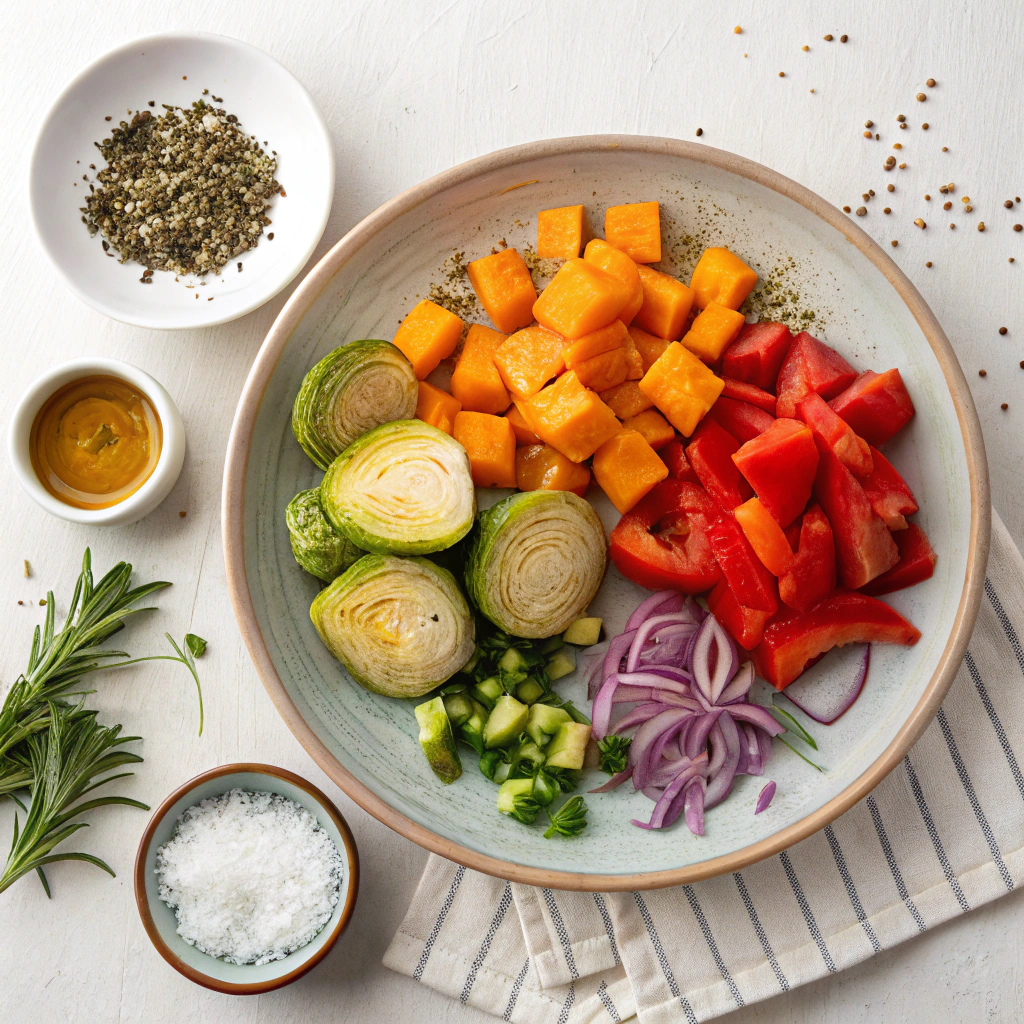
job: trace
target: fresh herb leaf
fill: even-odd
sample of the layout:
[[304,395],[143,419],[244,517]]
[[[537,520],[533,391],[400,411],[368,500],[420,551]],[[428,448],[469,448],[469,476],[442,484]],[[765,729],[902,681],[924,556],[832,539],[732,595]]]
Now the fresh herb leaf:
[[203,656],[208,646],[208,642],[195,634],[189,633],[185,633],[185,644],[194,658],[199,658]]
[[774,705],[765,708],[776,717],[788,732],[792,732],[813,749],[818,750],[817,745],[812,736],[793,715],[784,709]]
[[513,808],[509,813],[512,818],[529,825],[534,823],[540,811],[540,806],[532,795],[522,794],[516,794],[513,799]]
[[625,770],[628,762],[628,755],[632,740],[630,737],[612,734],[607,736],[598,742],[600,770],[610,775],[614,775]]
[[550,825],[544,833],[544,838],[548,839],[558,835],[571,838],[579,835],[586,827],[587,807],[582,797],[578,795],[569,799],[553,814],[547,810]]
[[818,771],[824,774],[824,769],[820,766],[808,758],[794,747],[781,736],[774,737],[799,757]]

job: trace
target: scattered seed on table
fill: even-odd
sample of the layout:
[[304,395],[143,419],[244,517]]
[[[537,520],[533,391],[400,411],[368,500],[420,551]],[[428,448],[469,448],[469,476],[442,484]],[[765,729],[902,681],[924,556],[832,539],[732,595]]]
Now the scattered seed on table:
[[932,262],[930,261],[926,261],[925,265],[927,268],[931,268],[932,266]]
[[840,42],[845,44],[848,40],[848,35],[844,34],[840,36]]
[[1024,369],[1024,360],[1021,360],[1019,365],[1021,369]]
[[1020,203],[1021,201],[1020,197],[1015,197],[1015,201],[1016,203]]
[[951,229],[955,229],[956,225],[954,225],[956,224],[951,222],[949,226],[950,228]]
[[179,516],[180,518],[184,518],[187,516],[187,512],[185,510],[181,510],[180,512],[179,510]]
[[857,216],[864,216],[867,212],[866,207],[862,206],[855,211]]
[[943,204],[943,209],[948,211],[948,210],[952,208],[952,203],[948,201]]
[[1008,332],[1008,329],[1004,326],[1005,327],[1000,327],[998,332],[1001,336],[1005,336]]
[[845,213],[849,214],[851,211],[851,207],[847,206],[845,206],[842,208]]
[[862,195],[862,199],[866,201],[870,199],[870,197],[871,193],[863,193]]
[[823,37],[824,41],[833,41],[833,35],[831,34],[827,34]]
[[[985,232],[985,225],[983,221],[982,221],[978,223],[977,230],[981,232]],[[967,208],[970,209],[970,207]]]
[[931,196],[928,194],[926,194],[925,193],[924,198],[926,201],[930,201],[931,200]]
[[968,204],[964,206],[965,213],[966,212],[972,212],[973,208],[974,207]]
[[880,140],[880,134],[876,133],[874,137],[876,141],[877,140]]
[[868,138],[872,138],[872,133],[869,131],[865,130],[863,133],[863,137]]
[[737,25],[733,28],[734,34],[741,34],[742,30],[741,26]]
[[914,222],[915,225],[922,229],[926,228],[926,224],[924,220],[920,218],[916,218]]
[[1012,200],[1006,200],[1003,204],[1005,208],[1010,209],[1012,208],[1014,204]]
[[809,46],[805,45],[803,46],[802,47],[802,51],[806,52],[809,51]]
[[917,93],[916,96],[917,101],[922,102],[926,101],[927,97],[924,93]]
[[948,152],[948,147],[944,146],[941,149],[942,152]]
[[983,378],[987,376],[987,371],[984,369],[980,369],[978,372],[980,377],[984,377]]
[[965,204],[970,203],[970,197],[965,195],[966,196],[961,197],[961,202]]
[[883,166],[887,170],[891,170],[896,164],[896,158],[890,155],[886,159]]
[[891,208],[887,207],[886,206],[883,210],[884,215],[885,214],[890,214],[891,212]]
[[696,131],[696,136],[700,137],[701,136],[703,135],[703,129],[699,127]]
[[929,78],[926,82],[926,85],[931,88],[931,87],[935,87],[936,83],[936,82],[933,78]]
[[1024,229],[1024,225],[1018,224],[1014,224],[1012,229],[1016,232],[1020,232]]
[[901,114],[897,115],[896,121],[900,123],[905,123],[906,119],[905,115]]
[[864,124],[865,128],[872,128],[874,124],[873,120],[868,119]]
[[1006,411],[1008,408],[1008,403],[1003,402],[1000,407],[1002,411]]
[[893,149],[897,150],[901,150],[903,148],[901,143],[896,143],[893,145]]
[[895,188],[894,184],[891,183],[886,186],[888,192],[894,192]]
[[905,169],[907,168],[907,164],[905,162],[899,164],[899,169]]
[[871,197],[875,196],[875,191],[872,189],[868,189],[868,193]]
[[922,127],[923,130],[928,130],[929,128],[929,124],[927,123],[922,123],[921,127]]
[[892,247],[897,247],[898,245],[898,241],[896,240],[892,240],[890,244],[891,244]]
[[778,73],[778,77],[785,77],[785,73],[781,71]]

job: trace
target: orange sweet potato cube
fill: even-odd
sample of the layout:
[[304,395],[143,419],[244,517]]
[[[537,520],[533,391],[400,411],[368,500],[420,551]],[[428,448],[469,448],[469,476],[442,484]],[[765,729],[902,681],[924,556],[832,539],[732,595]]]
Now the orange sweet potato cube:
[[657,337],[635,326],[630,326],[629,333],[631,338],[640,354],[644,373],[653,365],[671,343],[668,339]]
[[710,301],[737,311],[757,282],[758,274],[728,249],[720,247],[712,247],[704,250],[693,272],[691,282],[697,308],[704,309]]
[[695,355],[678,342],[673,342],[639,382],[640,390],[648,396],[674,427],[687,437],[691,435],[698,424],[720,395],[725,383]]
[[542,441],[550,445],[574,462],[581,462],[592,454],[619,429],[619,423],[614,414],[595,393],[581,384],[573,371],[568,372],[520,406],[529,425]]
[[641,434],[648,443],[655,450],[659,450],[675,438],[675,432],[673,428],[657,410],[652,408],[644,411],[623,421],[623,428],[634,430]]
[[479,300],[498,330],[507,334],[527,325],[533,320],[532,307],[537,298],[536,290],[528,267],[516,249],[509,248],[469,263],[467,267],[467,274]]
[[507,336],[480,324],[470,326],[450,383],[451,392],[461,403],[464,410],[496,414],[503,412],[508,408],[511,399],[494,362],[495,353],[506,340]]
[[689,330],[682,340],[682,344],[705,361],[711,363],[719,359],[724,351],[738,335],[745,322],[745,318],[743,314],[714,302],[709,302],[693,321]]
[[669,275],[641,266],[639,270],[644,297],[643,305],[634,319],[635,324],[658,337],[676,340],[681,337],[693,302],[693,292],[684,283]]
[[505,414],[513,429],[516,439],[517,446],[535,445],[541,443],[537,436],[529,426],[518,405],[512,404]]
[[462,331],[463,321],[452,313],[430,300],[421,300],[409,313],[394,336],[393,343],[406,355],[413,367],[415,375],[421,380],[431,373],[441,361],[451,355],[457,344]]
[[534,325],[515,332],[497,350],[494,360],[503,382],[515,399],[526,399],[536,393],[551,379],[563,371],[565,367],[563,354],[567,344],[562,336],[543,327]]
[[537,255],[542,258],[569,258],[578,257],[587,233],[587,223],[583,204],[541,211],[538,213],[537,236]]
[[619,315],[619,319],[626,325],[630,324],[643,303],[643,292],[636,263],[625,253],[604,239],[593,239],[587,243],[583,257],[586,262],[591,263],[620,280],[631,289],[631,299]]
[[605,212],[605,237],[608,242],[628,255],[638,264],[646,264],[661,261],[661,239],[659,206],[657,202],[643,202],[610,207]]
[[569,344],[564,353],[565,369],[574,369],[582,363],[606,352],[625,347],[629,337],[627,329],[621,320],[614,320],[611,324],[588,334]]
[[667,478],[669,469],[640,433],[631,429],[621,429],[595,451],[592,466],[594,477],[619,512],[625,514],[658,483]]
[[642,356],[632,337],[627,330],[627,335],[624,348],[625,347],[627,359],[627,380],[637,380],[641,379],[646,371]]
[[632,297],[631,290],[622,281],[589,262],[577,258],[568,260],[555,275],[534,304],[533,315],[541,325],[573,341],[608,325],[618,318]]
[[619,347],[597,355],[576,365],[575,372],[581,383],[586,387],[598,392],[607,390],[624,382],[628,373],[628,359],[625,347]]
[[618,418],[624,420],[653,407],[653,402],[640,390],[638,381],[628,379],[620,385],[599,393],[602,400],[615,414]]
[[450,434],[452,433],[455,417],[461,410],[462,406],[458,399],[439,388],[425,381],[420,381],[419,386],[416,413],[417,418]]
[[474,484],[479,487],[516,487],[515,460],[515,436],[511,425],[505,417],[476,412],[459,412],[454,419],[453,437],[465,448],[468,455]]
[[516,466],[517,486],[523,491],[542,489],[572,491],[581,497],[585,497],[592,473],[586,465],[573,462],[549,445],[541,443],[518,448],[516,452]]

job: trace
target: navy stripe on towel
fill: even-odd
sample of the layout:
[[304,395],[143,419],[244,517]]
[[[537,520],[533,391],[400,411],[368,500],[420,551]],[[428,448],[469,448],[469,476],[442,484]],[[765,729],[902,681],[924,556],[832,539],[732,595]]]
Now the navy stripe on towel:
[[509,1001],[503,1014],[501,1019],[507,1024],[510,1020],[524,981],[530,965],[530,960],[527,958],[514,982],[510,995]]
[[615,964],[617,966],[621,964],[621,960],[614,933],[614,930],[611,918],[602,894],[598,893],[594,893],[593,898],[600,914],[608,937]]
[[744,1000],[729,971],[721,954],[695,893],[690,885],[684,885],[683,890],[694,914],[717,967],[723,979],[726,983],[738,1007],[744,1006]]
[[1024,798],[1024,778],[1013,750],[1009,742],[999,717],[995,710],[986,687],[982,679],[972,655],[968,649],[965,655],[965,663],[992,724],[1005,755],[1012,775],[1022,798]]
[[575,993],[574,982],[571,981],[568,994],[557,1019],[557,1024],[566,1024],[572,1007],[575,1001]]
[[495,934],[500,926],[512,901],[512,892],[510,883],[506,882],[505,888],[500,899],[496,912],[492,920],[479,951],[472,963],[462,991],[460,995],[460,1002],[466,1004],[478,973],[491,947]]
[[1024,674],[1024,649],[1018,636],[997,595],[994,587],[988,577],[985,577],[984,589],[1007,638],[1019,666]]
[[454,900],[465,873],[465,867],[460,865],[457,870],[434,925],[427,939],[422,953],[413,974],[414,980],[420,981],[429,958],[430,953]]
[[926,929],[926,925],[918,909],[912,900],[893,852],[876,802],[873,796],[868,796],[867,803],[882,849],[895,883],[899,896],[911,914],[921,933]]
[[832,825],[827,825],[824,831],[853,908],[860,923],[875,952],[880,952],[882,947],[865,913],[851,875]]
[[572,979],[574,980],[580,977],[564,923],[551,889],[544,887],[541,891],[550,914],[563,951],[564,957]]
[[765,956],[772,968],[783,992],[789,991],[789,983],[779,965],[760,920],[741,874],[737,871],[733,876],[742,900],[746,908],[755,932],[760,942]]
[[612,1020],[617,1024],[621,1024],[621,1017],[607,991],[607,986],[606,981],[602,980],[597,990],[597,994]]
[[824,940],[792,865],[787,851],[783,851],[779,856],[797,902],[801,910],[810,933],[816,944],[827,968],[830,973],[836,973],[837,969],[833,958]]
[[633,892],[634,899],[645,925],[670,992],[680,1003],[689,1024],[698,1024],[696,1016],[690,1004],[680,990],[669,965],[668,960],[645,901],[639,892]]

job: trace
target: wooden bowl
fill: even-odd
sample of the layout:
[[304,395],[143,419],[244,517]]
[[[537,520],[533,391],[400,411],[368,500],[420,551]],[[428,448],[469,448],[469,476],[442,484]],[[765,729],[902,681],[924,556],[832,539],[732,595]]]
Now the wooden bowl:
[[[915,288],[876,243],[839,211],[803,187],[756,163],[706,146],[662,138],[600,136],[545,141],[493,153],[454,168],[394,198],[357,225],[315,267],[284,307],[253,365],[237,409],[227,455],[223,496],[223,531],[228,582],[238,622],[259,673],[283,718],[324,771],[359,804],[386,824],[428,849],[480,871],[535,885],[581,890],[624,890],[670,886],[733,871],[785,849],[821,828],[866,795],[899,762],[934,715],[963,657],[978,609],[989,543],[990,505],[982,436],[966,381],[943,331]],[[920,520],[940,556],[931,581],[886,598],[922,630],[923,638],[913,649],[875,645],[869,683],[858,702],[835,726],[815,728],[822,775],[777,744],[770,770],[779,790],[769,811],[753,816],[759,780],[743,776],[731,798],[709,813],[704,838],[677,827],[658,834],[637,830],[628,819],[649,817],[650,801],[626,789],[589,797],[589,829],[573,842],[554,842],[495,811],[495,789],[467,756],[464,777],[449,787],[436,782],[418,748],[416,723],[407,703],[381,698],[355,685],[321,645],[306,611],[318,585],[293,562],[282,515],[288,499],[320,478],[290,434],[290,407],[305,371],[335,346],[360,337],[390,338],[410,307],[435,284],[450,289],[462,286],[446,260],[457,250],[468,260],[487,254],[501,240],[519,248],[535,243],[535,212],[582,201],[597,226],[607,205],[643,200],[661,202],[667,270],[686,279],[704,245],[727,245],[753,264],[774,289],[759,298],[762,316],[804,324],[863,370],[899,367],[917,406],[916,419],[886,450],[921,501]],[[593,607],[614,634],[645,593],[611,570]],[[559,680],[559,692],[586,700],[582,684]],[[618,518],[598,495],[594,501],[607,526]]]
[[[359,858],[353,835],[339,810],[318,788],[290,771],[256,762],[225,765],[200,774],[171,793],[155,811],[142,836],[135,861],[134,886],[137,906],[144,926],[157,951],[175,970],[199,985],[226,994],[241,995],[259,994],[286,986],[311,970],[327,955],[346,928],[354,910],[359,884]],[[202,952],[178,936],[175,912],[160,900],[155,868],[157,849],[171,838],[180,814],[202,800],[220,795],[235,788],[279,794],[305,807],[321,824],[341,853],[344,863],[339,900],[326,926],[306,945],[283,958],[263,965],[235,965]]]

